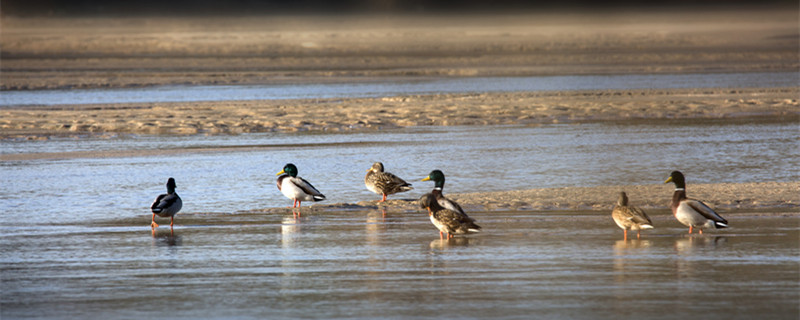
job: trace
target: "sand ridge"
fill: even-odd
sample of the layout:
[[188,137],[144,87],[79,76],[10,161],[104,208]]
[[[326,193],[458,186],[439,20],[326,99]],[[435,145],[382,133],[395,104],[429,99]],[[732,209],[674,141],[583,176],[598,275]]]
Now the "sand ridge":
[[[640,185],[548,188],[491,192],[459,193],[447,193],[446,196],[456,201],[467,211],[584,211],[611,213],[620,191],[626,191],[630,199],[630,204],[642,208],[650,214],[662,215],[668,213],[674,185],[670,184],[650,184]],[[687,186],[689,198],[701,200],[719,212],[744,212],[751,214],[759,210],[768,209],[781,214],[798,215],[800,211],[800,182],[749,182],[739,183],[694,184]],[[385,210],[395,212],[420,212],[418,199],[406,196],[399,199],[391,199],[382,204],[376,201],[363,201],[356,203],[316,203],[300,210],[311,212],[322,212],[330,210]],[[286,208],[267,208],[251,210],[252,211],[279,213],[293,210]]]
[[418,95],[376,98],[204,102],[25,107],[0,108],[0,139],[46,139],[51,136],[69,136],[80,137],[90,133],[97,135],[112,133],[189,135],[198,134],[235,134],[259,132],[338,131],[376,130],[415,126],[488,125],[529,125],[607,121],[698,119],[745,119],[756,117],[779,119],[783,121],[797,121],[800,117],[797,98],[800,94],[800,87],[788,88],[630,90],[617,90]]

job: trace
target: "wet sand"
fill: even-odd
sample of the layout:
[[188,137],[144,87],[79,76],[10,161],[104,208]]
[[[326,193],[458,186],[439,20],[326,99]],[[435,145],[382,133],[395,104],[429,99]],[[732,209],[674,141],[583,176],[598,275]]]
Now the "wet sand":
[[[656,185],[645,185],[548,188],[476,193],[447,193],[446,196],[456,201],[467,211],[587,211],[610,212],[620,191],[627,192],[632,205],[645,209],[651,214],[663,215],[669,211],[670,198],[674,185]],[[694,184],[690,186],[689,197],[703,201],[721,213],[748,212],[771,210],[779,215],[800,215],[800,182],[758,182],[749,183]],[[363,201],[355,203],[314,204],[301,210],[305,212],[323,212],[333,210],[389,210],[408,212],[419,211],[418,199],[404,197],[400,194],[383,203],[376,201]],[[273,213],[288,212],[287,208],[270,208],[256,211]]]

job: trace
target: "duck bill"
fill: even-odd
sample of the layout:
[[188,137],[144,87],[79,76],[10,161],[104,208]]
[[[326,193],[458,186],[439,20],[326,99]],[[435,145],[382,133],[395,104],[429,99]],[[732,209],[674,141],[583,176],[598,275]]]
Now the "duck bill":
[[669,183],[673,181],[672,177],[670,177],[663,183],[667,184],[665,183]]
[[424,178],[420,181],[427,181],[431,180],[430,177],[431,176],[429,176]]
[[282,170],[275,175],[277,176],[285,173],[285,170]]

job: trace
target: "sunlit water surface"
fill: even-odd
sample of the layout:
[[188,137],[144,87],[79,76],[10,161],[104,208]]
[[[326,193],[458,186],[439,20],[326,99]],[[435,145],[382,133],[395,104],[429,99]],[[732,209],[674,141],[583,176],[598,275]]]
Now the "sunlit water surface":
[[423,213],[392,213],[390,208],[385,216],[379,211],[344,211],[305,214],[296,220],[291,214],[186,214],[172,233],[165,226],[153,233],[138,218],[111,218],[87,224],[76,214],[67,225],[19,227],[2,233],[2,319],[29,318],[86,319],[153,318],[203,319],[256,318],[354,318],[519,319],[542,318],[575,319],[796,319],[800,313],[800,241],[800,217],[738,217],[731,219],[736,229],[691,236],[668,215],[654,218],[657,228],[644,233],[642,239],[623,241],[621,233],[607,214],[592,212],[551,213],[543,212],[472,212],[472,216],[484,227],[484,233],[442,241]]

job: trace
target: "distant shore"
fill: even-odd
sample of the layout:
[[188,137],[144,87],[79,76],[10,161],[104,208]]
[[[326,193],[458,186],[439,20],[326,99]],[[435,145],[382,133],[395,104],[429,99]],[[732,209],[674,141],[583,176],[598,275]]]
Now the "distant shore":
[[0,90],[111,88],[168,85],[270,84],[280,83],[363,82],[378,78],[475,77],[515,76],[748,72],[796,72],[800,67],[797,50],[799,43],[797,6],[793,4],[783,8],[662,8],[647,10],[591,11],[469,15],[350,15],[234,17],[55,17],[25,18],[6,16],[0,19],[2,52]]

